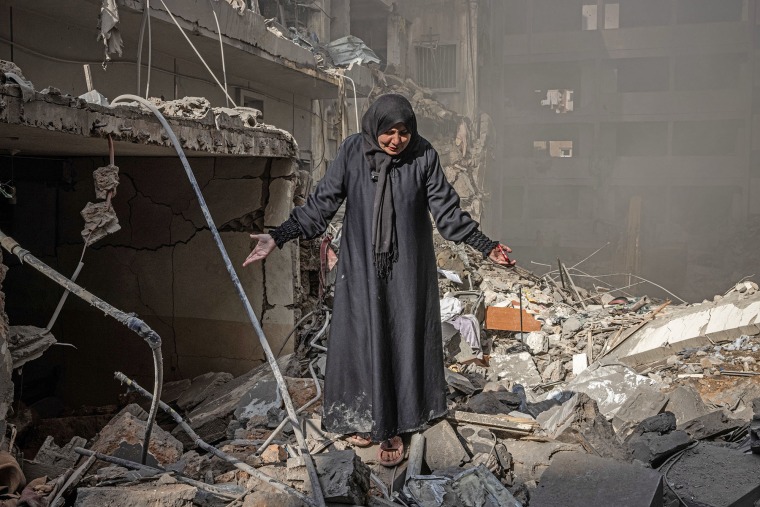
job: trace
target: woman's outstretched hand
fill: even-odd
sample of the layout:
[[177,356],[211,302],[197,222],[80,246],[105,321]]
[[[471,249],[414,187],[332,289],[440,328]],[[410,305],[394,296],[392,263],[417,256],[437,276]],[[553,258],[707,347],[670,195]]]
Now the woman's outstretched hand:
[[276,244],[273,238],[268,234],[250,234],[250,238],[257,241],[257,244],[245,260],[242,267],[245,267],[254,262],[265,259],[275,248]]
[[511,248],[505,245],[499,244],[489,253],[489,259],[498,264],[506,266],[513,266],[516,264],[516,260],[510,259],[508,254],[512,252]]

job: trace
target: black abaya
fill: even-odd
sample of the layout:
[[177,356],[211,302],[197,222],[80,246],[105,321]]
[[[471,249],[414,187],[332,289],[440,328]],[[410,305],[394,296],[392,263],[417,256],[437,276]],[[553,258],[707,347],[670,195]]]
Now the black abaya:
[[385,440],[395,435],[416,430],[446,411],[445,386],[437,276],[430,213],[442,237],[459,243],[478,228],[478,223],[460,208],[459,197],[445,178],[437,153],[425,139],[418,137],[391,172],[398,257],[388,278],[379,278],[373,264],[373,205],[376,183],[370,178],[361,138],[357,133],[344,141],[335,160],[304,206],[294,209],[291,215],[305,238],[313,238],[321,235],[345,198],[346,204],[329,341],[325,383],[323,424],[327,430],[340,434],[369,433],[373,441]]

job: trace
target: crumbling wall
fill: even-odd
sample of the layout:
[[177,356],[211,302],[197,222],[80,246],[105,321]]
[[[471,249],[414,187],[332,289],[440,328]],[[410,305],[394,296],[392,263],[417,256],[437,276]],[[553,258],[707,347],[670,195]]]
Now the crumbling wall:
[[[209,371],[246,372],[263,360],[263,353],[178,158],[119,157],[115,160],[120,169],[120,184],[112,203],[122,228],[87,249],[78,283],[123,311],[138,313],[162,338],[167,379],[190,378]],[[297,182],[297,163],[289,158],[239,157],[205,157],[191,159],[191,165],[227,250],[272,348],[278,351],[298,316],[292,306],[299,296],[294,287],[299,286],[298,249],[289,245],[266,260],[244,269],[240,266],[253,245],[248,234],[288,218]],[[53,331],[59,341],[73,344],[77,349],[59,347],[41,359],[61,368],[58,391],[70,401],[94,403],[103,400],[104,393],[118,391],[118,385],[110,379],[116,369],[149,383],[153,377],[151,355],[137,335],[73,297],[69,299]],[[70,181],[44,196],[54,202],[54,227],[46,231],[54,247],[45,260],[71,276],[82,254],[82,220],[78,214],[88,201],[94,201],[92,170],[108,162],[100,158],[70,159],[66,172]],[[18,323],[42,325],[48,321],[61,290],[19,265],[14,274],[14,309],[35,321]],[[21,205],[35,198],[20,192],[17,199]],[[34,217],[16,217],[17,223],[34,223]],[[36,212],[27,206],[30,216]]]

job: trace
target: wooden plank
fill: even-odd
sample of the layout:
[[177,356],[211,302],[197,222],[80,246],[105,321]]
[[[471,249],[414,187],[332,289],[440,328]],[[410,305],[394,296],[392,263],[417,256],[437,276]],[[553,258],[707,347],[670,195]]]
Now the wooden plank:
[[491,330],[499,330],[521,332],[539,331],[543,325],[523,309],[522,314],[522,330],[521,327],[520,310],[516,308],[511,308],[495,307],[491,306],[486,308],[485,328]]

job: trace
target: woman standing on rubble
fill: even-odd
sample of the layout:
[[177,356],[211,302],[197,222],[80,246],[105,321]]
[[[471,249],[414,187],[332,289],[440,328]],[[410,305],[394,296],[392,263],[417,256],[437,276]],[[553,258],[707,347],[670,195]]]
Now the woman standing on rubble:
[[251,235],[258,243],[243,265],[266,258],[274,249],[299,236],[309,239],[322,235],[342,202],[346,200],[325,377],[323,425],[331,433],[350,434],[349,441],[360,446],[380,441],[379,462],[391,467],[403,459],[403,444],[399,434],[420,430],[427,422],[446,413],[445,385],[436,263],[429,210],[440,233],[447,240],[466,243],[501,265],[515,265],[504,253],[512,251],[480,233],[478,223],[460,208],[460,198],[446,179],[433,146],[418,134],[416,118],[410,102],[401,95],[390,94],[379,97],[362,117],[362,132],[346,138],[335,159],[304,206],[295,208],[287,221],[267,234]]

